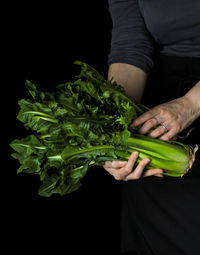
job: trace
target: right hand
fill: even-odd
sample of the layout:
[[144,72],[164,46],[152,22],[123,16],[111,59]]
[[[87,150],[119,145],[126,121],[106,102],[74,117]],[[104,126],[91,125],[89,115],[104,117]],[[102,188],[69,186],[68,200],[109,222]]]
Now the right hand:
[[123,181],[138,179],[142,177],[145,177],[154,175],[159,177],[163,177],[163,169],[149,169],[145,171],[143,170],[150,161],[150,159],[146,158],[142,160],[141,161],[133,171],[134,164],[136,163],[139,153],[140,152],[134,151],[130,156],[128,161],[116,161],[118,160],[110,161],[106,161],[103,167],[106,171],[110,173],[116,180],[125,180]]

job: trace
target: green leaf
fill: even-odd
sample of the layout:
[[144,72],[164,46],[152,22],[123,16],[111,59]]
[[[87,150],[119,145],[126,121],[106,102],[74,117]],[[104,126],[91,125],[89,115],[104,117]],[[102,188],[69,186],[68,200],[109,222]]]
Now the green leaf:
[[53,192],[60,178],[59,175],[58,175],[54,173],[48,173],[45,177],[45,178],[42,183],[38,191],[38,193],[40,196],[49,197],[54,193],[55,192]]
[[44,105],[42,105],[38,103],[33,103],[29,100],[25,100],[23,99],[18,102],[21,108],[17,116],[17,119],[26,124],[24,124],[24,125],[26,129],[31,129],[38,132],[39,133],[44,133],[48,131],[54,123],[57,123],[58,121],[52,114],[51,116],[52,112],[51,109],[50,109]]
[[26,159],[25,158],[22,164],[18,170],[17,169],[17,173],[21,173],[23,171],[27,173],[38,173],[40,172],[41,160],[40,160],[36,157],[31,157],[30,159],[30,157]]
[[39,101],[43,101],[45,97],[45,94],[43,92],[37,91],[35,84],[32,83],[28,80],[26,80],[25,83],[25,85],[29,92],[33,98],[35,100]]
[[10,144],[10,146],[17,152],[10,155],[17,159],[18,159],[21,165],[19,169],[18,168],[17,173],[22,173],[20,172],[25,171],[27,173],[39,173],[41,164],[44,160],[45,154],[47,151],[47,147],[42,144],[33,134],[29,136],[20,140],[18,139],[13,140]]

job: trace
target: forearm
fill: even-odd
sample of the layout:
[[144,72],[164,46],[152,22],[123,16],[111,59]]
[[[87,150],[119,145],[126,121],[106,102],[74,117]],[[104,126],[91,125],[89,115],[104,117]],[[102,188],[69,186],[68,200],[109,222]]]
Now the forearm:
[[189,100],[190,104],[194,106],[193,108],[194,110],[194,114],[198,117],[196,118],[200,117],[200,80],[195,86],[186,93],[184,97],[188,100]]
[[108,80],[110,80],[113,76],[113,80],[115,80],[119,85],[123,86],[127,94],[128,95],[134,100],[138,102],[140,102],[141,101],[145,86],[147,78],[147,74],[142,70],[139,68],[135,66],[124,63],[114,63],[109,66],[108,75]]

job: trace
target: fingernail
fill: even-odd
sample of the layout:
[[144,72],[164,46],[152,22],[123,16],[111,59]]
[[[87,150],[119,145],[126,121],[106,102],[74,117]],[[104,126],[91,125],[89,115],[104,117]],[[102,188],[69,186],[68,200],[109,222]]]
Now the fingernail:
[[148,135],[148,136],[152,138],[153,138],[157,135],[151,133]]
[[123,164],[127,161],[119,161],[118,160],[119,164]]
[[146,158],[145,162],[147,162],[147,163],[151,161],[151,159],[147,158]]
[[139,154],[139,152],[138,151],[134,151],[133,154],[134,156],[138,156]]

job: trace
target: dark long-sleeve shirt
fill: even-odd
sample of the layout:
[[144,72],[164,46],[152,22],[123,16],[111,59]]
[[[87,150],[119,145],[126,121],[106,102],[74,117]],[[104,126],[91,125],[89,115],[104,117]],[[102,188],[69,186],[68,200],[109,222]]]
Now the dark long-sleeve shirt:
[[139,67],[147,73],[150,72],[154,64],[154,59],[155,49],[159,51],[162,54],[170,56],[179,56],[200,57],[200,0],[129,0],[109,0],[109,9],[112,19],[112,33],[111,48],[108,57],[108,64],[116,63],[117,62],[130,64]]

